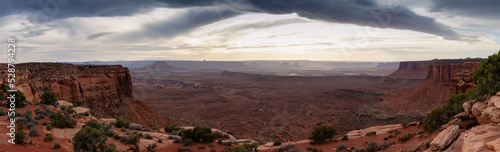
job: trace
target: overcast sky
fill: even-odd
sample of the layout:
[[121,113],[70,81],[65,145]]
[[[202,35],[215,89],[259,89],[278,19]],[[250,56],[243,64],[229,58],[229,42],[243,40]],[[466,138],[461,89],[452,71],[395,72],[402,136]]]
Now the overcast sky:
[[427,60],[438,58],[486,57],[500,50],[500,1],[495,0],[267,0],[1,0],[0,5],[0,34],[5,40],[12,35],[18,39],[17,62],[66,62],[89,61],[141,60],[282,60],[368,61],[386,61]]

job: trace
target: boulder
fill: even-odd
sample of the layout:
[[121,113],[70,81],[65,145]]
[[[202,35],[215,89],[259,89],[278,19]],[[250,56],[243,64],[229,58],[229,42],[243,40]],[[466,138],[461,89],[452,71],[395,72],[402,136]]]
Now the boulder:
[[460,133],[455,141],[453,141],[453,143],[447,148],[442,152],[457,152],[462,151],[462,148],[464,140],[464,134],[462,133]]
[[472,108],[473,104],[474,104],[474,100],[470,100],[472,101],[468,101],[464,103],[462,104],[464,105],[462,105],[465,112],[471,115],[472,115],[472,110],[471,112]]
[[464,133],[464,143],[463,141],[462,151],[471,152],[480,152],[499,151],[500,140],[500,127],[490,124],[485,124],[487,125],[482,125],[474,127]]
[[461,120],[466,120],[470,119],[469,114],[465,112],[462,112],[458,114],[453,117]]
[[430,145],[432,150],[441,150],[445,149],[448,145],[452,143],[452,142],[458,135],[460,130],[458,125],[454,125],[447,128],[438,134],[432,141]]

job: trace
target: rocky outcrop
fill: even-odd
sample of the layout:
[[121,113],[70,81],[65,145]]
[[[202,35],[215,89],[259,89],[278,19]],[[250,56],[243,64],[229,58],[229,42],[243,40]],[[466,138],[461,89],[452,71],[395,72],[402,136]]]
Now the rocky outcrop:
[[453,142],[458,135],[460,130],[458,125],[455,125],[451,126],[439,133],[432,141],[430,145],[433,150],[442,150],[444,149]]
[[490,124],[486,124],[488,125],[481,125],[474,127],[469,130],[466,131],[464,135],[464,140],[462,148],[462,151],[467,152],[487,152],[500,151],[500,127]]
[[[111,116],[109,117],[121,116],[127,118],[132,121],[145,124],[154,124],[158,125],[167,123],[165,117],[140,101],[136,100],[132,94],[132,83],[128,68],[123,67],[120,65],[78,65],[58,63],[25,63],[16,65],[16,88],[24,93],[28,101],[41,101],[40,96],[46,91],[51,91],[56,93],[58,99],[90,108],[93,115],[100,116]],[[0,67],[1,72],[6,72],[6,65]],[[6,75],[1,75],[0,78],[6,82]]]
[[429,66],[429,65],[434,63],[438,61],[409,61],[407,62],[400,62],[399,67],[396,71],[389,75],[391,77],[400,78],[419,79],[425,79],[427,74],[427,69]]
[[472,82],[472,79],[471,74],[479,67],[480,63],[481,62],[449,62],[451,63],[445,62],[439,62],[441,63],[431,64],[429,65],[427,74],[426,79],[426,81],[431,81],[431,82],[448,84],[452,82],[452,79],[458,83],[461,83]]

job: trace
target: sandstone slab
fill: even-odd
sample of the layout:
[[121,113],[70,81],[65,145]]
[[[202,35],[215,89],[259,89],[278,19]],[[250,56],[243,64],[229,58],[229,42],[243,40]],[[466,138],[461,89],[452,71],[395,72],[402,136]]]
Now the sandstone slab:
[[460,130],[458,125],[454,125],[447,128],[437,135],[431,143],[431,149],[436,150],[442,150],[446,148],[447,146],[451,144],[454,139],[458,136]]
[[474,127],[464,133],[464,143],[462,147],[462,151],[471,152],[485,152],[496,151],[500,150],[498,149],[500,142],[500,131],[500,127],[490,124],[486,124],[488,125],[482,125]]

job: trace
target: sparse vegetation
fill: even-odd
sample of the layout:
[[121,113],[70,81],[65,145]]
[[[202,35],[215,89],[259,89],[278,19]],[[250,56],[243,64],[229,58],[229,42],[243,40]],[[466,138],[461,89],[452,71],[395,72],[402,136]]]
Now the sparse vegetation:
[[215,136],[212,133],[211,128],[205,127],[195,127],[194,129],[190,129],[182,131],[181,136],[183,140],[185,139],[189,139],[195,142],[212,142],[215,140]]
[[60,112],[58,112],[53,115],[51,113],[51,125],[57,128],[74,128],[76,125],[76,120],[72,119],[67,115],[64,114]]
[[337,145],[337,149],[335,150],[339,151],[343,150],[347,150],[347,146],[343,143]]
[[105,135],[104,130],[102,127],[102,125],[95,120],[87,121],[80,131],[76,133],[74,137],[72,138],[74,147],[73,146],[73,150],[77,152],[84,151],[109,151],[113,152],[117,151],[116,146],[110,145],[106,145],[107,138]]
[[28,139],[28,137],[27,133],[22,130],[18,130],[15,132],[16,138],[14,140],[15,143],[18,144],[24,144],[26,139]]
[[[15,95],[15,107],[17,108],[21,108],[26,106],[26,96],[25,98],[24,93],[18,90],[18,91],[14,93]],[[9,108],[11,105],[9,101],[8,100],[6,104],[4,104],[4,105]],[[8,96],[12,93],[8,93],[7,96]]]
[[42,102],[41,100],[41,104],[52,105],[53,105],[57,102],[56,93],[49,91],[45,91],[41,96]]
[[153,138],[151,134],[147,133],[146,135],[145,133],[145,138],[148,139],[152,140],[151,139]]
[[317,144],[315,143],[321,144],[326,142],[326,138],[327,139],[331,140],[337,133],[337,130],[332,126],[323,126],[315,128],[311,135],[309,137],[310,140],[313,140],[313,143],[311,144]]
[[179,127],[175,124],[176,125],[167,125],[164,129],[166,133],[172,133],[174,131],[178,131],[182,129]]
[[402,142],[400,143],[405,142],[411,139],[411,137],[412,139],[415,134],[407,133],[409,134],[404,135],[400,137],[399,136],[398,142]]
[[53,145],[52,148],[55,149],[60,149],[62,147],[59,140],[55,140]]
[[477,91],[476,98],[482,98],[482,96],[486,94],[490,94],[492,95],[499,91],[500,91],[500,50],[499,52],[494,54],[490,56],[485,60],[481,61],[480,67],[476,70],[473,74],[474,83],[477,85],[476,90]]
[[44,142],[52,142],[54,139],[52,135],[53,134],[47,133],[45,139],[44,137]]
[[409,124],[408,126],[408,122],[404,121],[401,123],[401,125],[404,129],[408,128]]
[[273,146],[279,146],[283,143],[279,140],[276,140],[273,142]]
[[114,122],[115,127],[119,128],[126,127],[128,128],[129,124],[130,123],[121,117],[118,117],[115,122],[115,124]]
[[343,141],[347,141],[348,139],[348,135],[344,135],[341,140]]
[[376,131],[370,131],[372,132],[368,132],[364,135],[367,136],[376,135]]
[[32,127],[29,132],[29,136],[32,137],[39,137],[41,134],[37,128],[36,127]]

